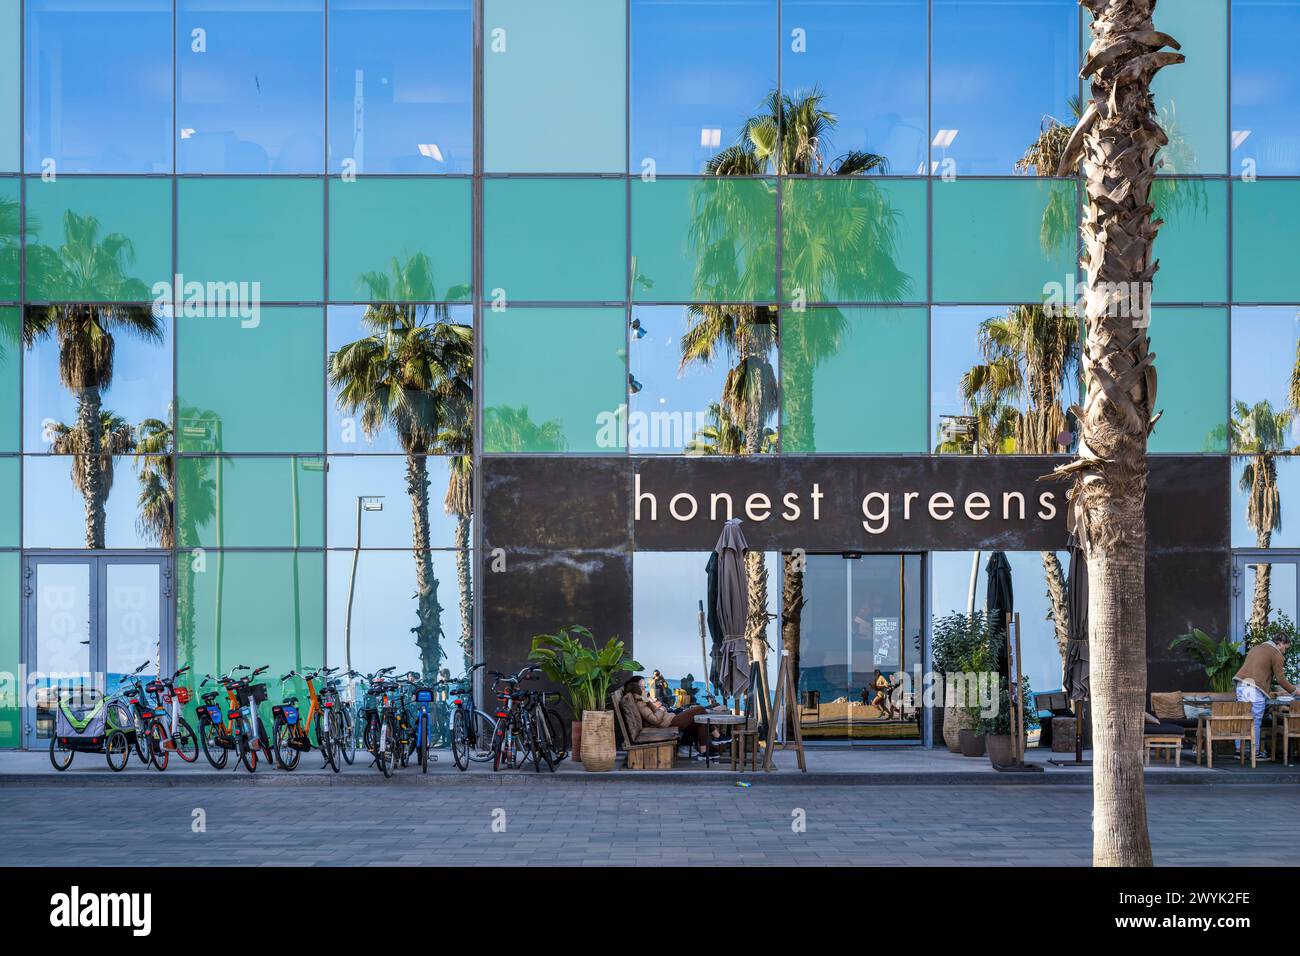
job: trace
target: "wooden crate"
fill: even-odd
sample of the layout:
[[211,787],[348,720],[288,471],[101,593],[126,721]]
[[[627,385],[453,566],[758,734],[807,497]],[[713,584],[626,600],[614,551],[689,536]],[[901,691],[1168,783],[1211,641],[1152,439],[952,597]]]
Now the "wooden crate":
[[634,747],[627,752],[627,769],[634,770],[664,770],[673,769],[675,763],[676,745],[673,741],[666,741],[647,746],[643,745]]

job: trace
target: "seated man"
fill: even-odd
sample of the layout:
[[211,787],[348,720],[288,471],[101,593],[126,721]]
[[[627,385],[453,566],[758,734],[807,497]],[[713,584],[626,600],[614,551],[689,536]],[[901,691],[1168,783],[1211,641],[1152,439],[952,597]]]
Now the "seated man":
[[693,728],[697,747],[701,754],[706,752],[710,738],[710,728],[704,724],[696,724],[694,719],[697,715],[707,713],[708,709],[701,706],[693,706],[673,715],[660,701],[650,698],[646,693],[644,677],[631,677],[624,685],[620,707],[624,708],[624,718],[629,727],[639,726],[676,729],[680,733]]

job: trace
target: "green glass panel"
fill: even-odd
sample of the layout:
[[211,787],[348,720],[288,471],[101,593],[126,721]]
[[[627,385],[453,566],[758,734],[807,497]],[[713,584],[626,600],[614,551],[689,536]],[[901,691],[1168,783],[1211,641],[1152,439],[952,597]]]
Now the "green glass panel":
[[933,185],[933,301],[983,303],[1043,301],[1051,288],[1063,288],[1076,273],[1077,227],[1075,183],[1028,176],[1011,180],[975,180],[935,181]]
[[275,178],[246,179],[181,179],[178,188],[178,259],[186,283],[249,283],[255,298],[273,302],[319,302],[323,293],[323,184],[318,180]]
[[632,185],[633,296],[637,301],[672,302],[767,302],[775,299],[776,193],[772,181],[710,177],[698,179],[633,180]]
[[1178,0],[1159,4],[1154,17],[1156,29],[1168,33],[1177,40],[1186,59],[1185,63],[1165,67],[1153,78],[1152,89],[1160,121],[1171,141],[1161,152],[1165,173],[1225,174],[1228,148],[1228,33],[1226,0]]
[[621,179],[532,179],[487,180],[484,185],[484,268],[485,298],[513,301],[623,301],[626,297],[626,185]]
[[0,172],[16,172],[20,170],[22,137],[20,127],[21,105],[21,0],[0,0]]
[[20,344],[21,312],[18,307],[2,307],[0,311],[0,452],[18,451],[20,444],[20,425],[19,416],[21,389],[21,349]]
[[235,316],[210,317],[181,315],[177,324],[178,449],[182,452],[320,453],[323,449],[324,389],[324,316],[321,308],[271,307],[260,309],[255,326]]
[[926,309],[851,309],[815,308],[800,312],[787,310],[782,317],[782,450],[794,453],[918,452],[926,451],[928,334]]
[[144,302],[159,295],[153,284],[167,282],[171,275],[171,184],[165,179],[60,177],[50,182],[30,177],[26,184],[27,298],[31,300]]
[[20,203],[21,183],[18,178],[0,178],[0,301],[17,301],[20,297],[21,267]]
[[257,457],[179,457],[176,462],[178,497],[177,503],[178,543],[180,548],[299,547],[322,547],[324,543],[324,458]]
[[1300,301],[1300,271],[1295,268],[1294,251],[1300,244],[1300,180],[1272,181],[1260,180],[1252,182],[1232,182],[1233,217],[1233,302],[1288,303]]
[[350,181],[330,180],[330,300],[335,301],[467,301],[470,296],[471,268],[471,182],[467,179],[377,179],[361,178]]
[[0,548],[20,548],[20,485],[21,459],[16,456],[11,457],[0,457]]
[[[484,165],[487,172],[524,172],[621,173],[626,169],[626,5],[605,0],[558,0],[543,4],[528,0],[485,0],[483,14]],[[573,104],[572,121],[562,120],[559,104]]]
[[1225,452],[1227,448],[1226,421],[1228,401],[1228,326],[1226,309],[1158,308],[1152,310],[1150,337],[1159,376],[1156,410],[1164,412],[1149,439],[1148,447],[1151,452]]
[[21,558],[17,552],[0,553],[0,748],[15,748],[21,746],[21,695],[17,677],[20,673],[20,576]]
[[924,300],[926,289],[926,183],[922,181],[879,180],[868,177],[829,177],[786,181],[782,215],[782,277],[784,301],[848,302]]
[[617,452],[625,449],[626,365],[625,311],[612,308],[517,308],[484,312],[484,450],[488,452]]
[[1161,264],[1152,285],[1153,302],[1194,302],[1215,303],[1227,301],[1228,224],[1227,219],[1227,183],[1222,181],[1161,179],[1156,182],[1152,194],[1157,217],[1164,221],[1155,241],[1154,254]]
[[[176,651],[179,666],[190,665],[197,683],[206,674],[223,674],[235,666],[269,667],[259,680],[265,683],[272,702],[301,691],[301,686],[286,685],[282,691],[278,677],[289,670],[322,665],[324,650],[324,552],[206,552],[201,560],[178,560]],[[269,704],[262,704],[263,719],[271,719]]]

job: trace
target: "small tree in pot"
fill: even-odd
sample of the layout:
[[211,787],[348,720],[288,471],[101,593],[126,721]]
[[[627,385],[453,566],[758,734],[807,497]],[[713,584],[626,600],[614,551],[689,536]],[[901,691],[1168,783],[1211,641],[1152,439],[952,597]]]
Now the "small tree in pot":
[[[611,769],[613,761],[614,747],[612,715],[607,709],[610,686],[616,675],[643,670],[642,664],[624,656],[625,644],[615,636],[601,648],[590,630],[580,625],[571,625],[554,634],[537,635],[533,640],[529,659],[537,663],[548,678],[563,688],[573,716],[572,733],[572,759],[582,761],[587,770]],[[582,758],[581,743],[584,736],[588,736],[588,760]],[[584,734],[583,723],[588,723],[588,732]]]
[[[979,729],[985,736],[987,755],[994,766],[1010,763],[1014,760],[1012,744],[1013,731],[1009,683],[1006,678],[999,678],[999,690],[997,708],[993,715],[979,718]],[[1038,722],[1033,709],[1033,698],[1028,678],[1021,675],[1021,694],[1025,733]]]
[[[944,675],[947,684],[955,675],[973,673],[987,669],[989,665],[989,651],[993,638],[986,616],[983,612],[948,614],[935,621],[932,628],[931,655],[934,670]],[[949,691],[944,697],[943,739],[951,752],[960,752],[959,734],[962,729],[975,730],[975,721],[968,714],[962,702],[953,700]]]

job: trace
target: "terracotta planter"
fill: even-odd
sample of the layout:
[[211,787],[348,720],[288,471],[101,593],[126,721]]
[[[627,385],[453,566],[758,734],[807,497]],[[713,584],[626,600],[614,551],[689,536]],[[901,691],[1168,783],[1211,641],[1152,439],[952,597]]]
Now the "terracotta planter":
[[574,720],[571,724],[571,730],[570,734],[572,743],[570,757],[575,762],[581,763],[581,749],[582,723]]
[[985,737],[973,730],[963,728],[959,732],[960,753],[966,757],[985,757],[986,750]]
[[605,772],[613,769],[615,762],[614,716],[612,711],[583,711],[581,737],[583,745],[583,765],[585,770],[591,772]]
[[942,738],[949,751],[956,753],[960,752],[959,732],[961,728],[959,720],[960,713],[959,708],[952,706],[944,706],[943,711]]
[[1004,734],[994,735],[990,734],[985,737],[985,744],[990,762],[993,766],[1011,764],[1014,759],[1012,748],[1012,738],[1010,734]]

